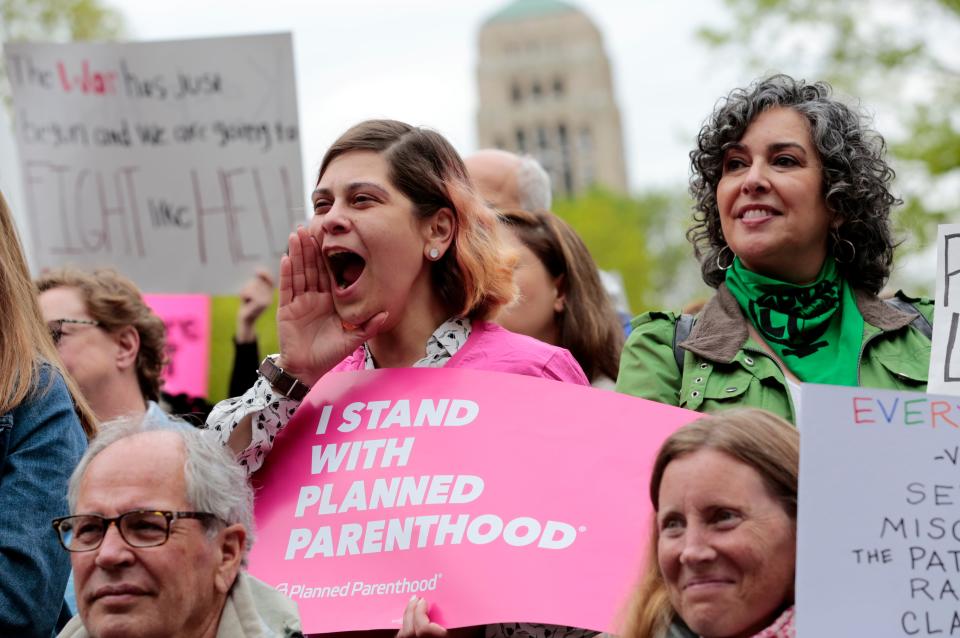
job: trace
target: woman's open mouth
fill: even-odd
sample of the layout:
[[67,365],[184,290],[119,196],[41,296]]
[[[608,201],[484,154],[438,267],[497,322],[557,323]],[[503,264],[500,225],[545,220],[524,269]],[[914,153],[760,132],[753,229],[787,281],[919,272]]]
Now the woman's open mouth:
[[365,260],[359,255],[351,251],[343,249],[336,249],[327,253],[327,262],[337,290],[344,291],[351,287],[361,276],[365,268],[366,264]]

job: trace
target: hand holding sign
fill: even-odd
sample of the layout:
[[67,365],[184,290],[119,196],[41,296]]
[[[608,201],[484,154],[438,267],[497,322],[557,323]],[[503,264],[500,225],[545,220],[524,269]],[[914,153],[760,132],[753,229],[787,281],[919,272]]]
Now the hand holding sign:
[[339,317],[335,308],[328,275],[321,256],[318,241],[305,229],[300,227],[289,237],[289,254],[282,258],[280,272],[280,295],[277,319],[280,356],[277,364],[309,387],[362,344],[380,331],[387,317],[387,312],[380,312],[358,327],[349,326]]
[[[259,485],[256,504],[258,540],[249,557],[249,571],[297,601],[307,634],[402,627],[401,638],[439,638],[443,629],[505,622],[524,621],[612,631],[615,616],[637,576],[644,540],[649,534],[650,503],[645,498],[654,454],[667,435],[699,414],[614,393],[520,375],[461,369],[406,368],[327,374],[314,387],[275,442],[272,452],[254,479]],[[411,605],[411,595],[427,599]]]
[[425,599],[415,596],[408,602],[403,615],[401,628],[398,632],[396,638],[446,638],[448,634],[447,630],[438,624],[430,621],[428,614],[428,605]]

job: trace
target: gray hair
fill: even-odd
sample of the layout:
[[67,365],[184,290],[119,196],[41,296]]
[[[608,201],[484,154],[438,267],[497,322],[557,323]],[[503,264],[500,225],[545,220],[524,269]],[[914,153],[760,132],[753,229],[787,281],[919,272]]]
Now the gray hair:
[[551,182],[550,176],[536,159],[528,155],[522,155],[520,159],[520,163],[517,170],[517,180],[518,198],[522,209],[528,211],[549,211],[552,203]]
[[792,108],[809,122],[811,140],[822,164],[823,196],[827,209],[843,222],[835,231],[830,252],[844,250],[838,245],[849,241],[853,248],[854,257],[837,261],[841,275],[854,286],[876,293],[882,288],[890,272],[895,244],[889,222],[890,208],[903,202],[887,190],[895,174],[885,160],[886,145],[882,137],[868,126],[869,120],[864,114],[833,97],[831,86],[823,82],[810,83],[781,74],[759,80],[745,89],[736,89],[720,102],[701,128],[695,149],[690,153],[691,167],[690,191],[695,201],[694,224],[686,234],[701,265],[703,280],[715,288],[725,279],[717,263],[719,255],[727,246],[722,233],[716,195],[717,186],[722,176],[725,151],[731,143],[739,141],[755,118],[767,110],[780,107]]
[[[71,514],[76,514],[80,483],[89,465],[97,455],[118,441],[149,432],[171,432],[179,437],[185,453],[184,472],[186,488],[186,499],[195,510],[211,513],[228,526],[238,523],[246,528],[245,555],[252,546],[254,540],[253,493],[245,471],[212,432],[195,428],[185,423],[176,425],[147,419],[121,419],[102,425],[100,431],[92,441],[70,477],[67,497]],[[211,525],[207,530],[212,534],[217,528]]]

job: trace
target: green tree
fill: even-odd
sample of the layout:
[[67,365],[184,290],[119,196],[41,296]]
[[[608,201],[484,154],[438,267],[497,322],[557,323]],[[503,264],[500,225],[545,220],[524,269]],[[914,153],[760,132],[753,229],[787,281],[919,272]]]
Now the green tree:
[[884,130],[899,177],[896,188],[906,203],[897,216],[907,253],[926,247],[935,236],[936,224],[958,220],[957,181],[960,177],[960,60],[957,45],[960,40],[960,0],[911,0],[902,3],[885,0],[724,0],[732,28],[701,27],[699,35],[710,47],[739,56],[746,68],[758,75],[780,70],[796,77],[826,79],[840,91],[860,99],[863,104],[897,124]]
[[[97,0],[0,0],[0,43],[28,40],[63,42],[97,40],[113,40],[122,36],[125,30],[124,21],[120,13]],[[0,66],[0,97],[9,106],[9,86],[4,66]]]
[[9,42],[22,40],[84,41],[89,40],[109,40],[118,38],[124,32],[124,24],[121,14],[97,0],[0,0],[0,41]]
[[655,191],[636,196],[618,195],[602,189],[593,189],[574,199],[557,201],[553,210],[580,234],[600,268],[619,272],[623,278],[632,313],[657,308],[664,304],[678,307],[695,296],[703,287],[689,246],[678,229],[685,228],[689,221],[691,206],[689,199],[681,192]]

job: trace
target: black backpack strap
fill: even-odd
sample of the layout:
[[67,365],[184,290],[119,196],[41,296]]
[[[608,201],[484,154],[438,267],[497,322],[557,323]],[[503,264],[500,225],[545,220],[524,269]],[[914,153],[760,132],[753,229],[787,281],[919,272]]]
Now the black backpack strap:
[[909,324],[928,338],[932,340],[932,326],[929,320],[918,310],[914,304],[900,296],[899,294],[888,299],[884,300],[886,304],[901,311],[909,313],[916,313],[918,316]]
[[676,363],[678,368],[682,374],[683,366],[684,350],[678,346],[680,343],[687,339],[692,329],[696,319],[695,315],[684,313],[678,319],[675,325],[675,332],[673,342],[673,350]]

